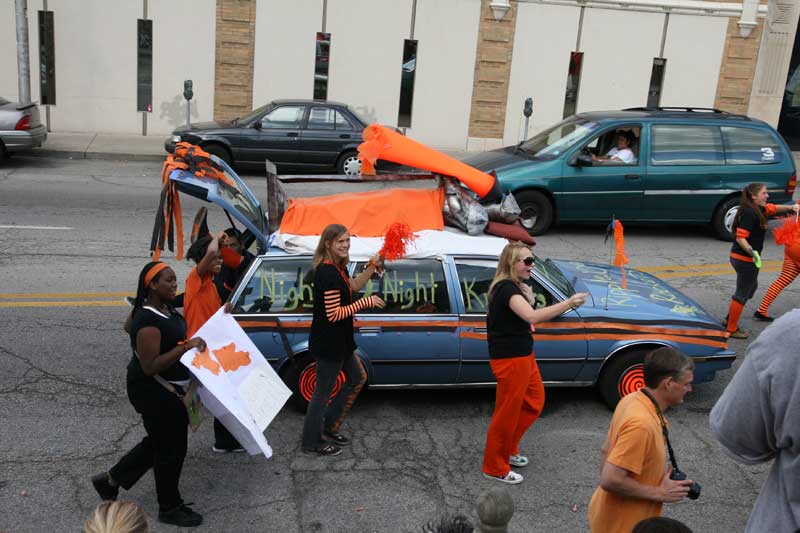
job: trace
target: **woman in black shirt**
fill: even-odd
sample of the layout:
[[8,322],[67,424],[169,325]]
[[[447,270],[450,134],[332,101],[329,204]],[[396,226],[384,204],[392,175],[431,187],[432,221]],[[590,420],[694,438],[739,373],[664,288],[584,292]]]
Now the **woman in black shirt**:
[[566,300],[534,311],[534,296],[530,286],[525,283],[534,264],[534,258],[529,247],[521,243],[512,243],[505,246],[499,258],[496,273],[488,292],[487,324],[490,364],[497,382],[495,410],[488,430],[482,470],[486,477],[514,485],[523,481],[523,476],[511,470],[510,466],[523,467],[530,461],[519,453],[519,444],[523,435],[539,416],[544,404],[544,388],[533,351],[532,324],[550,320],[583,304],[588,293],[576,293]]
[[202,524],[202,516],[184,504],[179,491],[179,479],[187,448],[188,414],[179,394],[183,393],[190,380],[189,370],[178,361],[190,349],[205,350],[206,344],[199,336],[185,342],[186,324],[183,318],[170,304],[174,299],[177,287],[176,274],[163,262],[150,262],[140,273],[130,329],[130,337],[133,354],[127,368],[127,391],[130,402],[141,416],[147,435],[111,469],[93,477],[92,483],[103,500],[115,500],[121,487],[128,490],[152,467],[154,471],[159,508],[158,521],[185,527],[196,526]]
[[755,293],[758,287],[757,279],[761,263],[760,254],[762,250],[767,227],[767,216],[799,210],[797,203],[791,206],[767,203],[769,196],[766,186],[762,183],[751,183],[742,190],[740,205],[733,222],[735,237],[730,254],[730,261],[737,275],[736,290],[730,302],[726,328],[732,338],[745,339],[749,337],[750,332],[739,328],[738,323],[745,304]]
[[[378,256],[372,257],[363,273],[352,279],[348,276],[346,268],[349,262],[350,237],[346,228],[338,224],[331,224],[324,229],[312,261],[313,283],[313,317],[309,342],[309,352],[316,362],[316,385],[308,407],[303,430],[302,447],[305,451],[328,455],[336,455],[342,452],[340,447],[352,443],[349,438],[338,432],[347,412],[366,381],[366,374],[355,352],[353,314],[368,308],[382,308],[386,305],[379,296],[373,295],[353,302],[353,292],[361,289],[382,262]],[[346,381],[336,396],[330,399],[337,377],[341,369],[346,374]]]

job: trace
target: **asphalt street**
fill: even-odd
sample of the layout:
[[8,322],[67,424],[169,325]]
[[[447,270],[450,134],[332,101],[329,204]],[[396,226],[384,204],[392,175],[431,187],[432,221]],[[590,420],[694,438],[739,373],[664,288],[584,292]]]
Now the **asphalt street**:
[[[137,274],[146,261],[160,184],[160,165],[146,162],[76,161],[18,157],[0,167],[0,497],[0,533],[76,531],[99,501],[88,477],[106,469],[145,434],[141,422],[126,398],[124,376],[131,349],[121,324],[127,311],[120,297],[135,290]],[[355,437],[355,445],[336,458],[313,457],[300,452],[301,415],[286,407],[266,432],[275,456],[213,455],[211,425],[207,423],[191,436],[182,478],[182,493],[204,517],[203,531],[358,532],[418,532],[424,523],[446,514],[466,514],[474,523],[477,496],[497,483],[482,478],[480,468],[484,440],[493,405],[493,391],[365,391],[356,403],[344,430]],[[586,508],[598,480],[599,457],[611,414],[592,389],[548,389],[544,414],[522,441],[532,464],[521,470],[526,482],[509,488],[516,510],[509,531],[587,531]],[[665,506],[664,514],[682,520],[698,532],[741,531],[769,466],[742,466],[726,457],[708,429],[708,413],[734,372],[719,372],[714,382],[697,386],[683,405],[668,413],[672,440],[682,469],[704,486],[700,500]],[[630,267],[649,269],[685,292],[718,317],[724,316],[735,279],[726,266],[729,244],[714,239],[705,226],[625,227]],[[602,226],[567,226],[539,238],[534,252],[544,256],[605,262],[611,258],[610,243],[604,246]],[[759,332],[765,325],[751,320],[753,310],[777,272],[782,253],[770,240],[763,255],[768,262],[761,275],[759,292],[744,312],[743,327]],[[151,474],[121,497],[143,504],[156,531],[173,531],[155,521],[157,509]],[[290,196],[313,195],[375,187],[334,184],[287,186]],[[780,315],[798,302],[798,287],[790,286],[775,302],[771,314]],[[265,178],[251,175],[246,182],[263,201],[267,198]],[[200,203],[184,202],[185,227]],[[183,280],[190,268],[165,254]],[[743,356],[749,341],[732,340],[730,346]],[[226,227],[224,216],[212,212],[211,227]],[[405,186],[432,186],[425,182]]]

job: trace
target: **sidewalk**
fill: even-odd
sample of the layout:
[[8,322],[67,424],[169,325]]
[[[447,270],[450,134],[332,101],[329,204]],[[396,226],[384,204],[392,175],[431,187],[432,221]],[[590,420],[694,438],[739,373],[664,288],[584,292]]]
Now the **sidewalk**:
[[150,136],[92,133],[76,133],[50,132],[43,146],[24,154],[34,156],[77,159],[131,160],[146,161],[163,161],[166,155],[164,148],[165,135],[156,135]]

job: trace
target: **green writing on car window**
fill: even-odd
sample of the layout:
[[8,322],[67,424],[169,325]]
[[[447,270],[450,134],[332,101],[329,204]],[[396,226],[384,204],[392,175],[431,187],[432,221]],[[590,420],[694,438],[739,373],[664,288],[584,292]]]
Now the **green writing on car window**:
[[424,303],[436,304],[436,289],[440,286],[433,273],[427,273],[420,276],[420,272],[415,272],[413,279],[399,280],[396,272],[387,272],[381,280],[377,282],[371,279],[366,284],[364,292],[364,298],[376,293],[389,304],[400,305],[400,310],[406,310],[414,308],[418,305]]
[[485,291],[481,294],[474,292],[474,286],[477,280],[474,278],[470,281],[466,280],[462,280],[463,288],[463,293],[466,309],[467,312],[476,311],[484,311],[488,305],[488,295]]
[[304,276],[298,272],[297,278],[293,281],[289,281],[281,279],[276,279],[276,274],[273,268],[269,272],[262,270],[259,277],[259,298],[269,297],[273,302],[287,302],[283,307],[283,311],[295,311],[300,305],[304,309],[311,309],[313,306],[313,284],[305,283]]

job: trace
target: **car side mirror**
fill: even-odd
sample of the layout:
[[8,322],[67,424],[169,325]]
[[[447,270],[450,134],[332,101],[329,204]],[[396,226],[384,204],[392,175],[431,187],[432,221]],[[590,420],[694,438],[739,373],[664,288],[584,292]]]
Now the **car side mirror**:
[[579,153],[574,162],[575,166],[582,167],[588,167],[593,166],[593,161],[590,155],[583,153]]

